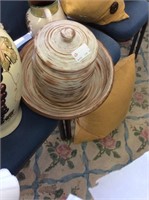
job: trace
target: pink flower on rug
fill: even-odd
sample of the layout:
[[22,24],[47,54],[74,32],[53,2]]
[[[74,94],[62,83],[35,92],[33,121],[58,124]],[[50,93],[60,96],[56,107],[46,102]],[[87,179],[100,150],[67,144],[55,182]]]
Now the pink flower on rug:
[[105,147],[108,149],[114,149],[116,144],[116,142],[109,134],[108,136],[102,139],[100,139],[100,143]]
[[149,140],[149,127],[147,127],[141,132],[140,136],[141,135],[144,139]]
[[135,92],[134,95],[135,100],[139,103],[141,103],[139,104],[143,103],[144,99],[144,95],[140,92]]
[[60,157],[65,158],[63,159],[67,159],[71,152],[71,148],[66,144],[59,144],[61,145],[57,146],[56,151]]

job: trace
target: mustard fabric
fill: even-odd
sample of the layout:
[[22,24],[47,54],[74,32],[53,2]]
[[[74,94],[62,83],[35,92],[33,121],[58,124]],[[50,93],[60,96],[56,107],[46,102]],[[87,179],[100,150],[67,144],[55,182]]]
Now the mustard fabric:
[[117,128],[122,121],[125,117],[128,111],[134,88],[135,76],[135,58],[134,54],[131,55],[122,59],[116,64],[115,69],[114,81],[113,84],[112,89],[109,95],[102,105],[96,110],[93,112],[83,117],[76,119],[76,124],[74,138],[74,143],[78,143],[87,141],[91,141],[97,139],[105,137],[116,128]]
[[[97,23],[101,25],[110,24],[108,23],[120,21],[129,17],[127,13],[125,11],[125,5],[124,0],[81,0],[61,0],[61,5],[65,14],[70,17],[76,20],[81,21],[88,22]],[[110,12],[111,7],[115,1],[116,2],[118,3],[118,9],[112,15]]]

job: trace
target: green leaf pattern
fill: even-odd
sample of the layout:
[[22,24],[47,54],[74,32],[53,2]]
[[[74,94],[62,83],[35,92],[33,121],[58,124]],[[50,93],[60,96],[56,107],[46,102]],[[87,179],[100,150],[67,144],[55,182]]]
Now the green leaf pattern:
[[146,148],[147,145],[149,145],[149,122],[146,122],[146,126],[142,127],[135,128],[137,127],[136,126],[132,127],[133,132],[134,136],[136,136],[140,142],[140,146],[138,147],[137,152],[141,152],[142,150]]
[[147,88],[143,87],[138,89],[135,88],[133,96],[129,110],[130,112],[134,106],[141,107],[139,108],[145,109],[149,109],[149,100],[145,97],[148,96],[149,96],[149,91],[147,87],[145,87]]
[[72,150],[70,146],[70,144],[64,143],[60,143],[56,141],[54,144],[50,142],[47,142],[46,144],[47,150],[51,159],[52,159],[52,161],[49,167],[45,169],[46,172],[50,170],[54,167],[59,163],[59,165],[60,163],[63,167],[66,163],[69,168],[69,169],[73,169],[75,167],[73,161],[71,160],[77,156],[77,150],[75,149]]
[[109,156],[113,155],[115,159],[116,158],[120,158],[121,156],[118,154],[116,150],[121,147],[121,141],[116,141],[114,138],[114,136],[117,132],[117,130],[114,130],[111,134],[102,139],[100,139],[93,142],[96,144],[96,145],[98,149],[98,153],[97,154],[93,159],[93,160],[97,160],[99,158],[104,154],[107,154],[105,155]]

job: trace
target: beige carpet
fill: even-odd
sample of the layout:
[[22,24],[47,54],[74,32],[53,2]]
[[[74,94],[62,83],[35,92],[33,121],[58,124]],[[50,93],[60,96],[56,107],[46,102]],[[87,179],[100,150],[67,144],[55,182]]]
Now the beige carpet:
[[[74,144],[71,141],[67,142],[61,140],[59,134],[58,130],[55,130],[51,136],[50,136],[17,176],[21,186],[21,200],[25,199],[26,200],[65,200],[70,193],[74,194],[83,199],[88,200],[92,199],[91,195],[88,190],[88,188],[94,186],[97,179],[112,171],[120,169],[142,155],[145,152],[149,150],[149,109],[149,75],[148,56],[149,52],[148,45],[148,40],[149,36],[147,31],[136,62],[136,79],[135,88],[129,111],[125,119],[116,130],[114,130],[102,143],[100,140],[81,144]],[[128,56],[128,51],[129,41],[121,44],[122,56]]]

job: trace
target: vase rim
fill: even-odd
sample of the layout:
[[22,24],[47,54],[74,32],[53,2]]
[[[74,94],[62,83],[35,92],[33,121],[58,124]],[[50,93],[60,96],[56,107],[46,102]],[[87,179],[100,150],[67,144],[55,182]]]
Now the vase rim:
[[44,18],[45,18],[44,11],[45,8],[49,9],[52,15],[54,15],[58,10],[58,0],[56,0],[51,4],[42,6],[36,5],[30,5],[30,9],[32,14],[37,17]]

